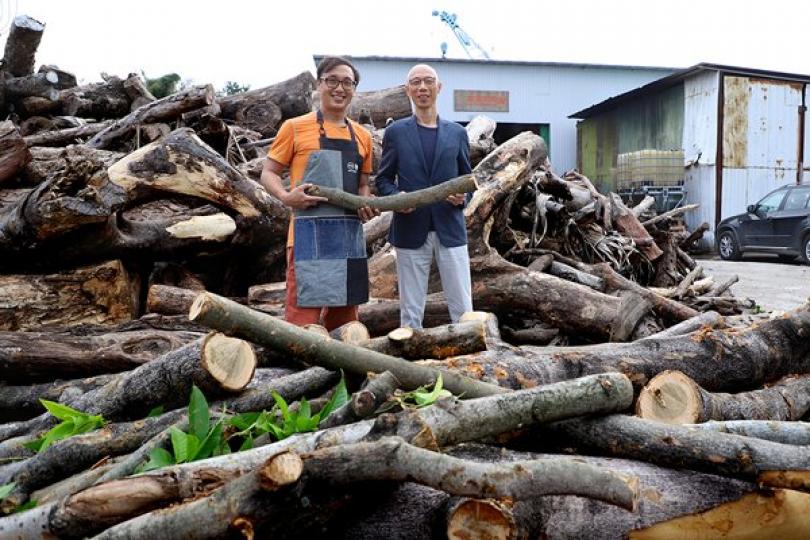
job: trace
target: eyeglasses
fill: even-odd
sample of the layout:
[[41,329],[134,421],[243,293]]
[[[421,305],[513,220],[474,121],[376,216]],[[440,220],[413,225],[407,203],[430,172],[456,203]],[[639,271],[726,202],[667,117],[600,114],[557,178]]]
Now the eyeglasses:
[[413,88],[417,88],[423,84],[427,87],[431,87],[435,86],[436,82],[436,78],[432,77],[425,77],[423,78],[413,78],[408,81],[408,85]]
[[358,83],[350,78],[346,78],[341,80],[333,76],[322,78],[318,79],[323,82],[324,82],[329,89],[336,89],[338,85],[342,85],[343,89],[347,91],[353,91],[357,84]]

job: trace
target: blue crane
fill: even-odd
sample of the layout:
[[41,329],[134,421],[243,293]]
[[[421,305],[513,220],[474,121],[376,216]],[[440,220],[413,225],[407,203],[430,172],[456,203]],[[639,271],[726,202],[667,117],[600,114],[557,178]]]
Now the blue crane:
[[[432,15],[439,17],[441,21],[448,25],[453,32],[469,58],[475,59],[473,52],[477,52],[478,59],[482,59],[490,60],[489,54],[457,24],[457,15],[448,13],[444,11],[433,10]],[[446,43],[442,43],[441,49],[444,58],[446,51]]]

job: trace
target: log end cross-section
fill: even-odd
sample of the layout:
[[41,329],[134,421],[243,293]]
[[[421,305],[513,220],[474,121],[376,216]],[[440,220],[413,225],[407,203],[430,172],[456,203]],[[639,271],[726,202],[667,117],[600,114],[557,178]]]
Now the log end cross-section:
[[679,371],[668,370],[657,375],[641,390],[636,405],[636,415],[642,418],[672,424],[686,424],[695,423],[703,420],[703,405],[700,390],[694,381]]
[[250,344],[240,339],[228,337],[219,333],[213,333],[206,336],[201,355],[201,362],[208,373],[221,384],[222,388],[235,391],[243,389],[249,383],[253,376],[257,362],[255,354]]

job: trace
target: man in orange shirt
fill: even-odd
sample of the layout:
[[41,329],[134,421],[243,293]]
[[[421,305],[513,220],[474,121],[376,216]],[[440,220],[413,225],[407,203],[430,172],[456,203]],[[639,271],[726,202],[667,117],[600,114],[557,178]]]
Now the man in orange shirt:
[[[317,87],[320,98],[320,107],[318,111],[284,121],[268,154],[261,177],[261,184],[274,196],[294,211],[287,241],[287,283],[285,317],[288,322],[299,325],[323,323],[330,330],[358,318],[358,305],[368,301],[368,272],[361,220],[373,218],[374,210],[364,207],[355,214],[325,203],[326,199],[309,195],[306,190],[314,184],[335,187],[363,196],[370,196],[369,175],[372,171],[372,141],[369,132],[345,116],[359,80],[359,72],[348,60],[338,57],[325,57],[317,67]],[[290,190],[285,189],[280,176],[287,166],[290,170]]]

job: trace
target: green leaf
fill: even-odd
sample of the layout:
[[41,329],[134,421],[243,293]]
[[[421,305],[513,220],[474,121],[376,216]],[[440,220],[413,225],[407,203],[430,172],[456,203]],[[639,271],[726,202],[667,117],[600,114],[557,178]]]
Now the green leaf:
[[75,433],[75,424],[71,421],[64,421],[53,428],[46,433],[43,438],[42,444],[39,449],[40,452],[46,450],[50,445],[59,440],[69,437]]
[[175,463],[183,463],[188,461],[188,435],[173,425],[170,429],[170,435],[174,459]]
[[168,451],[162,448],[153,448],[149,455],[149,461],[142,466],[140,472],[144,472],[161,468],[167,466],[175,464],[173,457]]
[[451,396],[452,394],[446,390],[442,390],[443,381],[440,373],[437,377],[433,390],[429,392],[421,392],[417,391],[413,393],[414,400],[419,407],[423,407],[435,403],[438,399]]
[[205,437],[209,430],[210,420],[210,413],[208,404],[202,392],[194,385],[192,388],[189,406],[189,421],[190,433],[196,436],[200,441]]
[[349,399],[349,395],[347,390],[343,373],[341,371],[341,378],[330,398],[321,410],[317,416],[319,422],[326,419],[332,412],[347,403]]
[[148,412],[147,418],[151,418],[160,416],[165,413],[163,405],[160,405],[156,407],[155,407]]
[[13,513],[19,513],[33,508],[37,506],[38,502],[35,500],[30,500],[18,506],[14,509]]
[[24,447],[35,452],[39,452],[44,442],[44,436],[43,436],[29,442],[23,443],[23,447]]
[[199,438],[194,435],[189,433],[186,438],[187,448],[187,461],[191,462],[193,457],[197,454],[200,447],[201,442]]
[[233,416],[228,419],[228,423],[241,431],[246,431],[254,427],[262,414],[258,412],[249,412]]
[[252,449],[253,448],[254,440],[252,436],[247,436],[249,437],[245,438],[240,447],[238,450],[239,452]]
[[293,420],[287,404],[283,397],[274,390],[272,390],[271,394],[275,401],[277,406],[281,411],[284,422],[289,422]]
[[1,500],[8,496],[14,489],[16,485],[15,481],[11,483],[0,486],[0,500]]
[[39,399],[40,403],[44,406],[49,413],[60,420],[72,420],[78,416],[88,416],[82,412],[62,404],[56,402],[43,399]]
[[197,450],[188,461],[193,461],[210,457],[220,445],[222,438],[222,422],[217,422],[204,439]]

